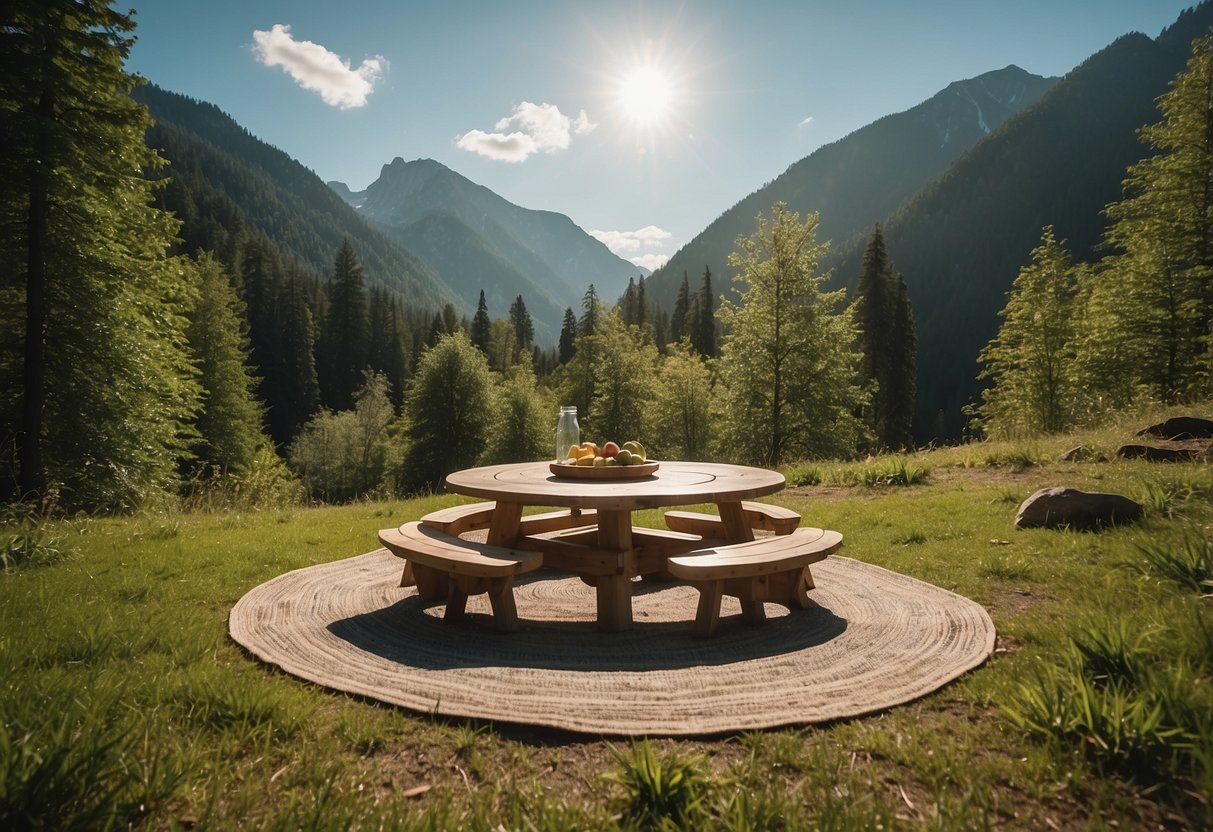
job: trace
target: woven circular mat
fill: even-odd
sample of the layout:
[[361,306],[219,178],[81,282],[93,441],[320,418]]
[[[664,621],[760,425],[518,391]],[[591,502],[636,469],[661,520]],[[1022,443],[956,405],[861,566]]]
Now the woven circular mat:
[[737,600],[725,597],[717,635],[700,641],[690,634],[699,594],[691,587],[639,581],[634,584],[634,628],[619,634],[596,630],[594,591],[579,579],[539,573],[523,576],[514,587],[521,629],[507,634],[494,631],[486,595],[470,597],[465,621],[448,625],[441,621],[444,605],[424,603],[413,590],[398,587],[403,562],[383,549],[356,557],[293,571],[252,589],[231,610],[231,636],[259,659],[323,686],[424,712],[608,735],[701,735],[834,720],[874,712],[921,697],[982,663],[994,649],[995,629],[986,611],[973,601],[921,581],[850,559],[833,556],[811,567],[817,587],[809,593],[817,606],[794,612],[767,604],[768,621],[760,627],[743,623]]

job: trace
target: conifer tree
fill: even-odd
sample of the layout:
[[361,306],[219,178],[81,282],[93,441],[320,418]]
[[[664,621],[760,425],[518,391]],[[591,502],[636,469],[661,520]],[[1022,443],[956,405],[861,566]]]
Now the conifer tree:
[[911,445],[916,365],[916,336],[913,318],[903,277],[896,271],[887,252],[881,227],[877,225],[865,251],[857,291],[855,316],[859,327],[863,379],[870,387],[871,403],[866,412],[866,421],[877,447],[885,449],[907,448]]
[[266,401],[270,435],[277,444],[284,446],[294,438],[299,429],[319,408],[319,386],[315,361],[316,333],[308,297],[299,275],[289,275],[281,284],[278,303],[282,322],[281,343],[278,362],[271,372],[273,396]]
[[1124,185],[1128,196],[1105,211],[1112,222],[1105,242],[1115,253],[1101,268],[1119,272],[1133,303],[1119,308],[1128,315],[1117,324],[1127,340],[1142,342],[1140,379],[1157,397],[1169,402],[1209,393],[1213,382],[1213,34],[1195,40],[1193,56],[1159,103],[1163,120],[1142,129],[1140,136],[1158,153],[1129,167]]
[[449,472],[474,465],[480,457],[486,445],[492,412],[490,398],[491,380],[486,358],[471,343],[461,330],[441,337],[436,345],[423,355],[417,367],[406,400],[405,409],[407,420],[403,486],[412,491],[437,487]]
[[[591,435],[615,438],[620,441],[647,436],[651,406],[654,397],[657,356],[655,347],[646,342],[639,327],[625,325],[620,310],[616,309],[601,318],[598,331],[594,336],[589,336],[586,353],[593,356],[590,372],[594,383],[589,398],[588,412],[581,428]],[[583,351],[579,342],[579,353]]]
[[487,356],[489,352],[489,340],[491,333],[491,321],[488,313],[484,290],[480,289],[477,310],[473,318],[470,331],[470,338],[473,345]]
[[369,333],[368,308],[362,268],[348,239],[344,237],[335,258],[334,269],[328,285],[328,307],[321,340],[321,390],[324,403],[333,410],[350,410],[353,406],[355,393],[362,387],[368,363]]
[[509,310],[509,318],[514,331],[515,339],[512,363],[517,363],[523,353],[530,353],[534,340],[534,328],[533,321],[527,309],[522,296],[518,295]]
[[582,315],[578,322],[578,335],[583,336],[594,334],[597,330],[599,321],[603,313],[603,308],[593,284],[591,283],[583,297],[582,306]]
[[715,310],[715,298],[713,293],[710,269],[705,266],[701,287],[696,296],[693,312],[694,323],[691,332],[692,344],[699,353],[707,358],[715,358],[717,353]]
[[689,335],[686,324],[691,307],[691,298],[687,273],[684,271],[683,279],[678,291],[670,322],[670,341],[677,342],[684,336]]
[[149,493],[175,484],[178,461],[185,453],[199,393],[184,331],[194,293],[180,266],[165,256],[180,224],[153,204],[156,185],[148,175],[164,165],[143,139],[150,122],[146,109],[128,95],[137,81],[122,68],[132,43],[133,20],[102,2],[79,3],[68,0],[17,0],[6,4],[0,35],[0,210],[0,342],[10,345],[0,362],[0,433],[15,441],[16,459],[8,458],[12,444],[1,450],[6,470],[18,471],[12,497],[34,496],[59,483],[63,501],[71,507],[94,509],[131,506]]
[[980,352],[979,361],[985,365],[978,378],[991,378],[992,384],[984,393],[980,412],[981,426],[988,434],[1007,436],[1057,432],[1071,426],[1074,400],[1071,347],[1076,335],[1074,320],[1076,287],[1075,274],[1063,242],[1056,242],[1052,226],[1044,227],[1040,246],[1033,250],[1031,263],[1021,268],[1000,316],[1004,319],[995,338]]
[[577,322],[571,308],[566,308],[559,337],[558,352],[558,360],[561,365],[567,364],[573,355],[577,333]]
[[199,381],[202,387],[201,404],[196,423],[199,439],[195,451],[202,468],[219,473],[243,474],[248,470],[258,449],[264,442],[261,407],[255,398],[256,380],[249,367],[249,345],[243,305],[219,263],[206,252],[193,262],[183,259],[181,264],[195,272],[200,298],[191,312],[187,336],[199,370]]
[[858,356],[851,349],[856,336],[850,308],[835,313],[845,291],[822,292],[827,276],[817,270],[829,243],[817,243],[818,214],[812,213],[802,222],[799,215],[776,202],[769,221],[760,215],[754,235],[739,238],[728,263],[739,271],[734,279],[741,294],[739,305],[724,300],[719,311],[727,333],[720,360],[722,441],[727,456],[772,467],[799,458],[846,455],[854,452],[862,429],[855,412],[866,403],[858,380]]

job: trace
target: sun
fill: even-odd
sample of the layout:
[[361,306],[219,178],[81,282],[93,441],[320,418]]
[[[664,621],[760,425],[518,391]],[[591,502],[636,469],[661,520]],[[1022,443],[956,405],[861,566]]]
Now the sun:
[[660,68],[650,65],[643,65],[634,68],[621,78],[617,90],[617,97],[623,111],[627,116],[640,125],[651,125],[664,119],[669,113],[674,97],[674,88],[670,76]]

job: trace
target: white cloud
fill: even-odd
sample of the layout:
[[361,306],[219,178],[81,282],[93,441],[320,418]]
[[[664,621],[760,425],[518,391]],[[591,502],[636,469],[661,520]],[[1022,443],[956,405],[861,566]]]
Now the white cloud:
[[[638,251],[644,248],[651,248],[659,245],[671,237],[671,233],[652,225],[632,231],[614,231],[592,230],[588,233],[602,242],[614,253]],[[651,254],[647,257],[659,256]]]
[[280,66],[303,88],[320,94],[325,103],[345,109],[365,106],[376,82],[387,72],[388,62],[381,56],[366,59],[355,69],[350,67],[350,62],[320,45],[309,41],[296,41],[291,34],[289,25],[274,24],[269,31],[254,30],[253,34],[255,55],[260,62],[271,67]]
[[635,257],[629,258],[631,262],[650,271],[654,271],[664,265],[669,259],[668,255],[650,253]]
[[[551,153],[569,148],[572,133],[584,134],[592,131],[598,125],[591,123],[584,109],[580,111],[575,121],[560,112],[557,106],[545,103],[539,104],[524,101],[516,106],[512,114],[499,120],[494,127],[496,132],[490,133],[474,129],[457,138],[456,146],[500,161],[520,162],[537,152]],[[514,132],[506,133],[512,126],[517,128]]]
[[574,130],[578,135],[590,133],[599,125],[590,121],[585,110],[581,109],[577,118],[574,122]]
[[814,116],[807,116],[798,123],[798,128],[806,128],[810,126],[814,123]]

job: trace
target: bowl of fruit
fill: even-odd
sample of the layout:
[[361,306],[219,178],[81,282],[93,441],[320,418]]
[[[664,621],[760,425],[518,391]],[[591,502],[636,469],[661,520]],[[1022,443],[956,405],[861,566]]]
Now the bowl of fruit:
[[600,446],[590,441],[571,446],[565,459],[550,464],[550,470],[558,477],[595,480],[636,479],[651,475],[659,469],[659,462],[648,460],[644,446],[635,441],[627,441],[621,445],[613,441],[607,441]]

